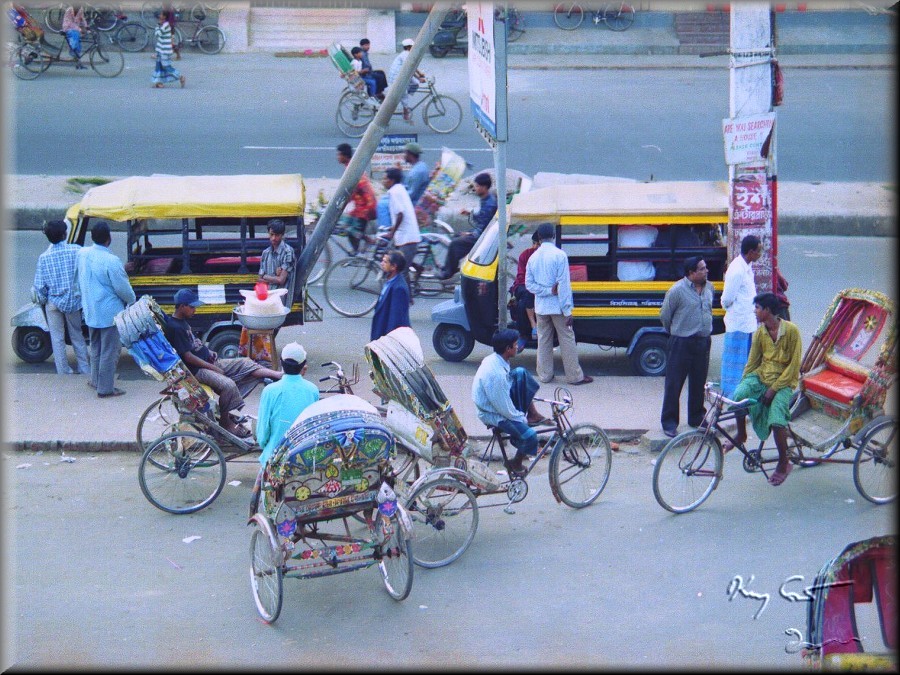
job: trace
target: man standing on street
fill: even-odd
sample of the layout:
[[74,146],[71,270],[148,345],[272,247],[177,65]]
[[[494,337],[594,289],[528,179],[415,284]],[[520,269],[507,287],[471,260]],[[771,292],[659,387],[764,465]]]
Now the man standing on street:
[[380,265],[384,275],[384,283],[374,310],[370,334],[370,340],[375,340],[397,328],[403,326],[410,327],[409,315],[410,293],[408,285],[402,273],[406,266],[406,261],[403,253],[397,250],[393,250],[384,254]]
[[534,294],[538,342],[536,367],[538,378],[542,383],[548,383],[554,379],[553,348],[554,332],[558,339],[563,362],[566,380],[569,384],[578,385],[592,382],[593,378],[585,375],[579,363],[573,325],[572,311],[574,305],[567,254],[554,245],[555,229],[552,223],[541,223],[536,232],[541,244],[527,262],[525,282],[527,290]]
[[741,254],[732,260],[725,273],[721,304],[726,309],[724,320],[726,329],[722,357],[720,383],[723,394],[732,399],[732,393],[740,381],[750,350],[752,337],[757,325],[754,309],[753,300],[756,295],[754,275],[751,264],[761,257],[763,248],[759,238],[754,235],[747,235],[741,241]]
[[118,331],[114,322],[115,315],[129,305],[135,302],[136,298],[121,260],[110,251],[111,237],[109,225],[104,221],[98,221],[91,228],[92,246],[79,251],[76,275],[81,295],[85,322],[89,329],[91,356],[89,385],[97,390],[98,397],[103,398],[122,395],[125,391],[113,386],[121,348]]
[[283,348],[281,354],[281,363],[284,373],[281,380],[267,385],[262,391],[258,411],[256,436],[259,446],[263,449],[259,458],[260,464],[265,465],[288,430],[303,410],[320,398],[318,387],[304,378],[308,368],[306,351],[299,343],[293,342]]
[[420,159],[422,153],[422,149],[420,145],[414,142],[406,143],[404,157],[405,161],[411,165],[411,169],[407,172],[404,183],[413,205],[417,204],[427,188],[430,178],[430,172],[425,162]]
[[484,358],[476,373],[472,386],[472,397],[480,420],[489,426],[495,426],[509,435],[512,443],[517,450],[516,455],[507,464],[508,470],[518,474],[524,471],[523,459],[536,454],[538,445],[537,435],[532,426],[551,423],[534,408],[533,398],[539,388],[538,382],[523,368],[510,369],[510,362],[517,353],[518,330],[504,329],[494,332],[491,342],[494,352]]
[[661,420],[662,429],[667,436],[675,437],[679,423],[680,398],[684,383],[688,378],[688,424],[693,427],[699,427],[705,414],[704,399],[704,387],[707,377],[711,342],[713,291],[712,284],[707,282],[708,269],[704,260],[698,256],[687,258],[684,264],[684,277],[672,285],[666,294],[660,312],[660,320],[669,337]]
[[48,249],[39,256],[34,280],[33,289],[41,304],[45,306],[46,317],[50,333],[55,365],[58,374],[74,374],[67,360],[64,328],[68,327],[71,342],[75,353],[79,374],[91,375],[85,341],[82,332],[80,291],[75,283],[77,258],[81,247],[64,242],[67,229],[66,223],[61,220],[53,220],[46,223],[43,230],[50,243]]
[[[472,229],[452,239],[449,245],[443,273],[438,279],[447,280],[455,274],[463,257],[468,254],[485,228],[491,221],[496,213],[498,206],[497,196],[491,191],[492,179],[488,173],[479,173],[474,180],[474,190],[480,201],[478,210],[471,214]],[[462,215],[469,215],[469,211],[463,210]]]

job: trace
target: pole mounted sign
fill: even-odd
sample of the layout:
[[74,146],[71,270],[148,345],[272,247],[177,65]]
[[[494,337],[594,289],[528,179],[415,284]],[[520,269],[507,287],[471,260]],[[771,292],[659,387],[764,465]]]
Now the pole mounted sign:
[[766,160],[769,154],[770,140],[775,121],[776,113],[772,112],[763,114],[736,118],[728,118],[723,120],[723,132],[726,162],[729,166],[733,165],[755,163]]
[[497,101],[498,96],[497,57],[494,38],[494,4],[490,2],[467,2],[469,47],[468,54],[468,69],[470,88],[470,100],[471,108],[476,124],[494,140],[506,140],[505,116],[498,116]]

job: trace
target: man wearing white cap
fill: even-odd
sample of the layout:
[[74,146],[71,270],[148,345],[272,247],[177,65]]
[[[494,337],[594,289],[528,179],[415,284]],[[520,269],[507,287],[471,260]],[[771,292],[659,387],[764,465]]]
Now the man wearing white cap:
[[[410,79],[406,90],[401,98],[404,120],[412,124],[411,114],[409,105],[411,101],[410,94],[415,92],[418,88],[418,82],[425,82],[425,74],[416,68],[413,75]],[[395,58],[390,68],[388,75],[388,87],[392,86],[409,55],[411,49],[414,44],[412,39],[407,38],[402,41],[402,50]]]
[[288,430],[302,411],[312,403],[319,400],[319,392],[317,386],[303,378],[307,370],[307,355],[305,350],[299,343],[293,342],[283,348],[281,354],[281,362],[284,374],[281,379],[266,386],[261,395],[256,433],[258,443],[263,450],[259,458],[260,464],[265,465],[274,452]]

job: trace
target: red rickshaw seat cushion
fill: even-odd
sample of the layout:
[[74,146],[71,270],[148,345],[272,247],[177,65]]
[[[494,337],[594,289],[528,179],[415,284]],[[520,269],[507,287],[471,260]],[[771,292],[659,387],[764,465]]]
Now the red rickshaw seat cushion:
[[821,395],[829,399],[840,403],[849,404],[856,395],[860,393],[863,383],[844,374],[826,368],[820,372],[804,377],[803,384],[805,389]]
[[[219,265],[223,266],[240,264],[241,261],[240,256],[219,256],[221,257],[210,258],[206,260],[205,264],[208,266],[215,266]],[[260,256],[247,256],[246,263],[259,263],[261,258]]]

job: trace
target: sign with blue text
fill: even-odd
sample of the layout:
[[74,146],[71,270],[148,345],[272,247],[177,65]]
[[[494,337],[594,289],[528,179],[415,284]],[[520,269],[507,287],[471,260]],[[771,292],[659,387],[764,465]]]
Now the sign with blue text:
[[482,128],[495,139],[497,138],[496,109],[496,83],[494,37],[494,6],[492,2],[475,2],[467,2],[469,48],[468,53],[468,69],[470,88],[470,99],[471,109],[477,125]]

